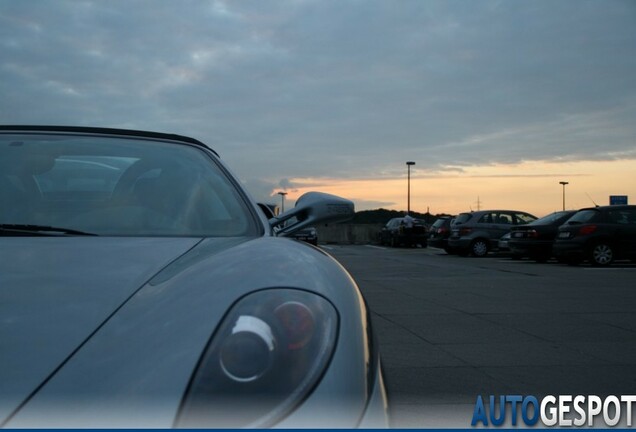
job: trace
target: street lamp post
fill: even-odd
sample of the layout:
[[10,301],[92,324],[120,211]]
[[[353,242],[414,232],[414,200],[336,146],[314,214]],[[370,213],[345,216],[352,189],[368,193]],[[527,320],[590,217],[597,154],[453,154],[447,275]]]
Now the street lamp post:
[[407,214],[410,214],[410,167],[416,163],[412,161],[408,161],[406,162],[407,168]]
[[283,191],[277,193],[281,196],[281,213],[285,211],[284,202],[285,204],[285,195],[287,195],[287,192],[281,192]]
[[563,199],[563,211],[565,211],[565,186],[570,183],[565,181],[560,181],[559,184],[561,184],[563,188],[562,201]]

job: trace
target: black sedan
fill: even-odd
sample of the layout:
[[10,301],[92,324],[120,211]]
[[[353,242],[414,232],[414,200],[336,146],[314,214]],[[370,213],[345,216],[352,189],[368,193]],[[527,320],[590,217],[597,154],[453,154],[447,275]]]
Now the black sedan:
[[558,227],[564,223],[577,212],[574,211],[562,211],[555,212],[528,224],[512,228],[508,245],[513,259],[518,259],[526,257],[542,262],[547,261],[552,255],[552,247],[558,232]]
[[597,266],[606,266],[619,259],[627,259],[636,260],[636,205],[614,205],[582,209],[561,226],[553,247],[554,254],[560,261],[575,265],[586,260],[591,264]]

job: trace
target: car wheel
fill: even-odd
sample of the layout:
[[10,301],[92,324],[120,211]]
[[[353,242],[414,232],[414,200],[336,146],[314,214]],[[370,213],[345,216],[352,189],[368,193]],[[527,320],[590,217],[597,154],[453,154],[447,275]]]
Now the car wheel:
[[487,241],[482,239],[476,239],[471,245],[471,252],[473,256],[478,257],[482,257],[486,256],[489,250],[489,246]]
[[392,236],[390,240],[390,246],[393,247],[397,247],[397,243],[396,238]]
[[613,249],[611,245],[607,243],[601,242],[594,244],[590,250],[590,254],[589,258],[592,265],[599,266],[605,266],[609,265],[613,261],[614,257]]
[[511,254],[510,257],[512,260],[520,260],[522,259],[522,255],[516,254]]

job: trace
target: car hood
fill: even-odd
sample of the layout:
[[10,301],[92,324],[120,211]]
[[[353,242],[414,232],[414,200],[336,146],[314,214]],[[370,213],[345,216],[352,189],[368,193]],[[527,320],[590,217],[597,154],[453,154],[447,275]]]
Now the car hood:
[[32,237],[5,237],[0,244],[0,340],[2,344],[0,359],[0,423],[66,361],[113,314],[156,273],[201,241],[195,238],[152,238]]
[[7,238],[0,247],[0,340],[3,344],[0,359],[0,423],[9,428],[58,427],[117,427],[171,428],[188,384],[212,335],[231,306],[246,295],[262,289],[293,288],[318,293],[349,312],[340,316],[340,327],[351,334],[346,344],[339,344],[328,372],[311,400],[329,401],[334,391],[359,396],[341,413],[353,426],[358,419],[367,394],[366,370],[360,367],[369,356],[365,340],[363,300],[351,278],[333,258],[316,248],[289,239],[264,236],[253,238],[160,239],[135,239],[94,237],[36,238]]

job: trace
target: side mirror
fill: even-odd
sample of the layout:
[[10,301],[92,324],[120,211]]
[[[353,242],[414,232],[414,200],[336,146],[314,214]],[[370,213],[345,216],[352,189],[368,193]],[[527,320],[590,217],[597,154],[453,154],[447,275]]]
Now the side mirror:
[[[351,219],[355,214],[353,202],[349,200],[336,196],[324,193],[316,192],[309,192],[304,194],[298,199],[294,208],[283,213],[269,220],[270,225],[274,231],[279,236],[288,236],[298,231],[308,227],[326,223],[342,222]],[[296,222],[291,224],[285,224],[289,219],[295,218]]]

